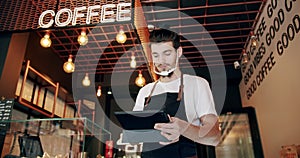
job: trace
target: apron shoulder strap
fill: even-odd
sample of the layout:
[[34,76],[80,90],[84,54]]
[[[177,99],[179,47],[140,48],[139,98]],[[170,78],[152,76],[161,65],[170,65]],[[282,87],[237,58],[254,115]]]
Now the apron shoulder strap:
[[144,105],[145,108],[148,104],[153,93],[156,86],[158,82],[158,79],[154,84],[152,89],[151,90],[150,94],[148,96],[145,104]]
[[184,86],[183,81],[183,73],[181,73],[181,79],[179,89],[177,100],[177,101],[181,101],[183,94],[183,90]]

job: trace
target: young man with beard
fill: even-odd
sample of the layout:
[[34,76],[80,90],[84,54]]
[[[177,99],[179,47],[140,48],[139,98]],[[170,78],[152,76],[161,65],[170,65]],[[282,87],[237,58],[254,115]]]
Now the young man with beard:
[[200,77],[181,73],[179,66],[179,59],[182,54],[182,48],[180,45],[180,37],[175,33],[166,29],[161,29],[157,30],[153,30],[150,34],[150,46],[153,62],[154,72],[160,76],[158,80],[141,88],[138,94],[133,111],[154,110],[164,110],[170,117],[170,123],[156,123],[154,127],[157,130],[161,131],[161,135],[167,138],[170,142],[148,143],[144,143],[142,155],[143,158],[163,158],[167,157],[178,158],[190,158],[197,157],[196,147],[196,143],[214,146],[218,144],[220,136],[218,117],[216,112],[213,97],[208,82],[204,79]]

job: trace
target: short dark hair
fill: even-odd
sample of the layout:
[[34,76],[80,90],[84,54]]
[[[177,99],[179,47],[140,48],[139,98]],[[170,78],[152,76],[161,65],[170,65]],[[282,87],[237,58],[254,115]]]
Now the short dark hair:
[[177,50],[180,46],[180,38],[178,34],[172,31],[165,29],[159,29],[155,30],[154,29],[151,33],[150,31],[150,46],[152,42],[158,43],[163,42],[170,42],[170,40],[173,44],[173,47]]

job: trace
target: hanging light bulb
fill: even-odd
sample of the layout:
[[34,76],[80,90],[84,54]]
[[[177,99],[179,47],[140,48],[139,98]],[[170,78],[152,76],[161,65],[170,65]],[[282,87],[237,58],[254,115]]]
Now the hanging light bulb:
[[98,86],[97,93],[95,94],[99,97],[100,97],[102,93],[101,90],[101,86]]
[[127,38],[127,37],[123,29],[123,26],[120,26],[120,28],[119,32],[116,36],[116,38],[117,42],[122,44],[126,42]]
[[41,46],[45,48],[47,48],[51,46],[52,42],[50,38],[50,36],[49,32],[46,32],[46,33],[42,39],[40,41]]
[[251,37],[250,36],[251,46],[252,50],[255,50],[258,44],[257,38],[254,34],[252,30],[250,33]]
[[139,72],[138,76],[135,80],[135,84],[140,87],[143,87],[144,86],[146,82],[144,77],[143,77],[140,69]]
[[132,68],[136,68],[136,63],[137,65],[134,54],[133,52],[131,56],[130,67]]
[[86,86],[90,86],[90,82],[91,82],[89,78],[88,73],[86,73],[84,79],[82,81],[82,85],[88,87]]
[[243,49],[242,54],[242,64],[247,64],[249,61],[247,53],[246,53],[245,49]]
[[86,31],[84,30],[82,30],[80,35],[78,36],[77,40],[80,45],[86,45],[88,42],[88,38],[86,34]]
[[63,65],[63,69],[66,73],[70,73],[74,72],[75,68],[75,66],[72,60],[72,56],[70,53],[68,60],[69,61],[66,61]]

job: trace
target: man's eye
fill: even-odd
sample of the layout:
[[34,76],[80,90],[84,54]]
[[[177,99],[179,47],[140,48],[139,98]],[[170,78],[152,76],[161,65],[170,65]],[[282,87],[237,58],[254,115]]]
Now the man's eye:
[[171,51],[167,51],[163,53],[166,55],[169,56],[171,53]]
[[153,54],[153,58],[157,58],[159,56],[157,54]]

